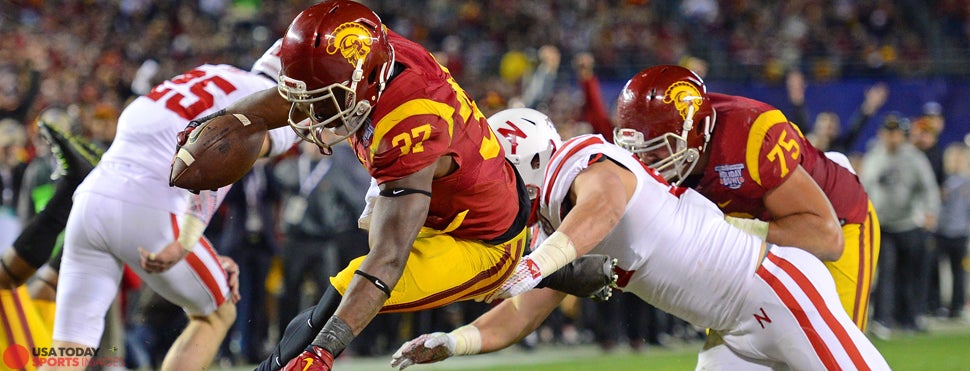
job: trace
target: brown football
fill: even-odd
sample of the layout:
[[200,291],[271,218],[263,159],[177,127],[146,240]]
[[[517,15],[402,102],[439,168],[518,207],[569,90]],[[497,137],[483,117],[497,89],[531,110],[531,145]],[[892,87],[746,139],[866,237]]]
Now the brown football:
[[189,135],[185,144],[178,149],[172,164],[170,176],[170,185],[191,190],[205,190],[216,189],[234,183],[240,179],[250,170],[257,159],[267,131],[265,125],[258,124],[239,114],[227,114],[212,119],[195,128]]

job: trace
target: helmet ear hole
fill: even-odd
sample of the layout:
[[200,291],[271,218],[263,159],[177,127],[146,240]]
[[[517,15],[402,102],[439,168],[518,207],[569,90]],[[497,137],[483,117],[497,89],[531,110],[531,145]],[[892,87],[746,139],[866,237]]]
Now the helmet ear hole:
[[539,153],[536,153],[532,158],[530,164],[533,170],[538,170],[540,167],[540,160]]

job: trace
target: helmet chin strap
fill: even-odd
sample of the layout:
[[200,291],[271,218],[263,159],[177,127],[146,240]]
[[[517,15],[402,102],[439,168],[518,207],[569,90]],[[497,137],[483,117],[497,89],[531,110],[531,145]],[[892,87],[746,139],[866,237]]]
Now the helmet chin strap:
[[695,109],[693,104],[692,104],[694,100],[701,99],[700,97],[688,96],[684,98],[683,97],[683,101],[688,103],[688,110],[685,116],[685,120],[682,127],[681,137],[684,138],[683,143],[678,143],[678,147],[677,150],[680,151],[686,149],[680,147],[687,147],[687,140],[689,133],[693,128],[694,124],[693,117],[695,113]]
[[716,110],[712,108],[711,111],[712,111],[711,115],[705,118],[704,135],[704,143],[701,150],[705,151],[708,144],[709,144],[713,131],[716,120]]

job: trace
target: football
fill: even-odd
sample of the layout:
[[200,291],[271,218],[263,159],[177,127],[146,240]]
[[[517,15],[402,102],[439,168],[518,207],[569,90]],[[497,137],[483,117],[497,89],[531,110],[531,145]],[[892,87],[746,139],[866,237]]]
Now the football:
[[246,116],[239,114],[229,114],[216,117],[200,125],[189,133],[185,143],[178,148],[172,163],[170,175],[170,185],[194,191],[211,189],[212,190],[234,183],[240,179],[250,170],[257,159],[267,131],[266,126],[250,121]]

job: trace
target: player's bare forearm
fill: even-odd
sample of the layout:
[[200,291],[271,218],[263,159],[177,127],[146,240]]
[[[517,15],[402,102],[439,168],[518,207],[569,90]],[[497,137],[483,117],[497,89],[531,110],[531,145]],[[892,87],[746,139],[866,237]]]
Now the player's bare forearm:
[[828,199],[817,184],[802,167],[798,166],[793,174],[780,185],[766,194],[764,200],[766,208],[774,218],[769,223],[767,242],[785,246],[797,247],[807,251],[826,261],[835,261],[841,257],[844,247],[844,238],[840,224],[833,208]]
[[504,301],[475,320],[472,324],[479,329],[482,339],[481,353],[492,352],[503,349],[517,342],[539,327],[543,321],[560,303],[566,294],[550,289],[534,289]]
[[[288,117],[291,104],[279,95],[276,86],[265,90],[254,93],[237,101],[226,108],[227,114],[244,114],[252,123],[262,125],[271,130],[288,124]],[[306,118],[301,115],[299,119]]]
[[[379,196],[375,203],[369,235],[370,251],[361,264],[359,270],[380,280],[392,288],[396,285],[402,274],[415,240],[427,216],[430,205],[430,196],[418,193],[413,193],[396,197]],[[348,323],[355,334],[359,333],[377,313],[387,298],[384,293],[364,277],[356,275],[346,293],[336,315]],[[398,180],[387,182],[381,185],[382,190],[399,188],[422,190],[430,192],[435,167],[432,165],[409,176]]]
[[616,225],[624,213],[626,205],[635,190],[636,184],[635,175],[610,161],[604,161],[591,165],[577,176],[572,185],[569,196],[574,202],[574,206],[561,224],[558,230],[570,237],[577,251],[577,256],[584,255],[593,249]]

